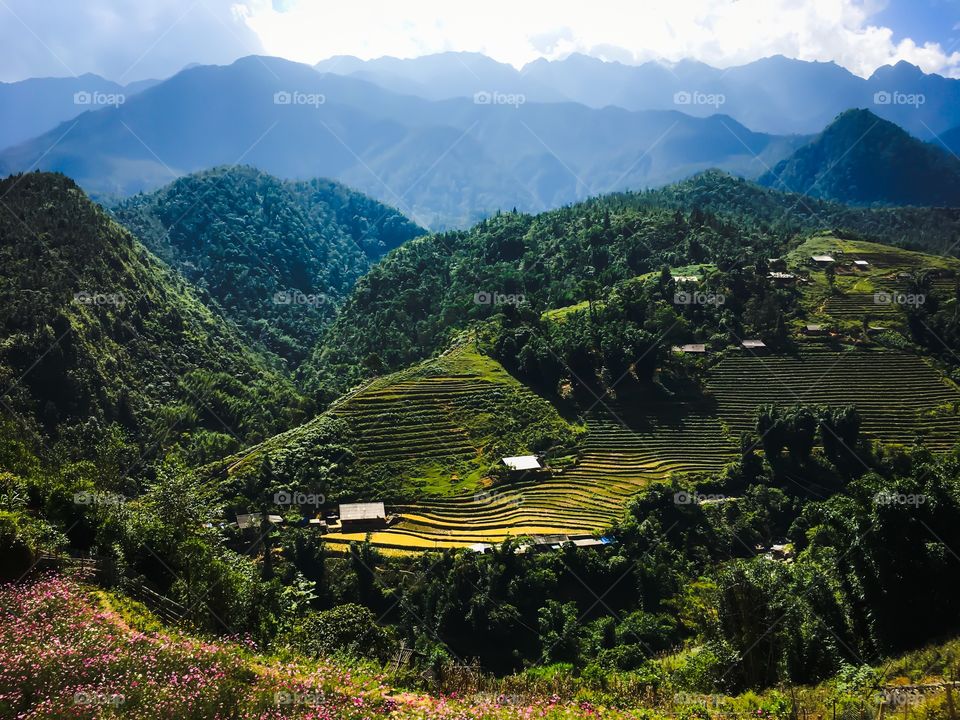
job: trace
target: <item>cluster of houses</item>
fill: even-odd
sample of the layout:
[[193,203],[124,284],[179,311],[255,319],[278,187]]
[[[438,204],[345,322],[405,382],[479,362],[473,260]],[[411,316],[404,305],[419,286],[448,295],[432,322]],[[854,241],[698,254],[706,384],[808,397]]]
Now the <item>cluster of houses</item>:
[[[532,535],[528,537],[524,537],[514,551],[517,554],[525,554],[558,550],[567,545],[579,548],[596,547],[601,547],[613,544],[617,541],[613,537],[604,536],[599,538],[589,535],[546,534],[548,535]],[[494,545],[486,543],[478,543],[467,547],[471,551],[482,554],[492,551]]]
[[[370,502],[366,503],[346,503],[338,505],[338,511],[329,513],[324,517],[303,518],[295,522],[288,523],[282,515],[268,514],[266,518],[267,522],[279,526],[309,527],[324,532],[364,532],[385,529],[396,519],[392,516],[388,516],[383,502]],[[237,514],[235,523],[230,524],[242,530],[259,530],[264,520],[263,513]]]

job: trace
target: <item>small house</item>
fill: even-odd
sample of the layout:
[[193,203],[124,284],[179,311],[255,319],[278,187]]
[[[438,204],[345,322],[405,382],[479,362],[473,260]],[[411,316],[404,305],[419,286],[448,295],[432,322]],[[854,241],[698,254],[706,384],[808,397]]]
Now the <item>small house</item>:
[[824,325],[818,324],[807,324],[804,329],[804,333],[809,336],[821,336],[827,334],[827,331]]
[[766,349],[766,344],[762,340],[758,339],[746,339],[741,342],[742,348],[748,350],[758,351]]
[[[239,514],[235,517],[238,528],[242,530],[251,529],[259,529],[261,525],[263,517],[262,513],[254,513],[250,514]],[[271,524],[278,525],[284,522],[283,517],[278,515],[268,515],[267,519]]]
[[855,269],[861,270],[865,270],[869,268],[869,262],[865,260],[859,259],[853,261],[853,265]]
[[689,283],[694,284],[699,282],[699,277],[692,275],[673,275],[672,278],[676,283]]
[[358,503],[340,504],[339,508],[340,516],[340,523],[342,532],[355,532],[385,528],[387,524],[384,503],[380,502],[373,502],[369,503]]
[[521,473],[533,471],[538,471],[542,469],[541,463],[537,457],[533,455],[528,455],[524,456],[515,456],[502,458],[503,465],[512,473]]
[[822,254],[812,255],[811,258],[813,264],[823,267],[827,266],[836,262],[834,257],[830,255]]
[[777,271],[772,271],[768,273],[768,277],[776,284],[781,285],[788,285],[794,283],[796,280],[796,276],[792,273]]
[[706,345],[694,343],[695,344],[687,344],[679,346],[675,346],[671,349],[675,352],[686,354],[706,354]]

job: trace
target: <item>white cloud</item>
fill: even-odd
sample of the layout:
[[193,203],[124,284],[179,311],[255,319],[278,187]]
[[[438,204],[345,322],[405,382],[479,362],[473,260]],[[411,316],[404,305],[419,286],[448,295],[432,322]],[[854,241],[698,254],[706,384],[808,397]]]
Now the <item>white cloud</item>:
[[906,39],[895,43],[892,29],[872,25],[870,19],[883,7],[875,0],[606,0],[489,0],[471,5],[450,0],[356,0],[339,4],[320,0],[286,0],[280,13],[269,0],[245,0],[247,22],[269,53],[311,63],[336,54],[355,55],[365,59],[385,55],[408,57],[449,50],[478,51],[518,67],[538,57],[558,58],[575,51],[634,62],[660,58],[674,61],[689,57],[722,67],[741,64],[775,53],[806,60],[835,61],[860,75],[869,75],[876,67],[906,59],[928,72],[956,75],[960,66],[960,53],[947,53],[938,44]]
[[264,51],[257,36],[248,28],[243,17],[234,11],[244,9],[231,0],[24,0],[0,0],[0,80],[18,80],[27,77],[80,75],[91,71],[122,83],[147,77],[165,77],[194,62],[203,64],[232,62],[238,57]]

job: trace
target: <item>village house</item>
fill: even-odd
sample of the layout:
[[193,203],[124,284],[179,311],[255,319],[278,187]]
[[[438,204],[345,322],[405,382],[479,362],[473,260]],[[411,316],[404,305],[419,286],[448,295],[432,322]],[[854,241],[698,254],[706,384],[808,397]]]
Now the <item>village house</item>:
[[380,502],[372,502],[370,503],[358,503],[340,504],[339,508],[340,518],[341,532],[356,532],[380,529],[387,527],[387,522],[384,503]]

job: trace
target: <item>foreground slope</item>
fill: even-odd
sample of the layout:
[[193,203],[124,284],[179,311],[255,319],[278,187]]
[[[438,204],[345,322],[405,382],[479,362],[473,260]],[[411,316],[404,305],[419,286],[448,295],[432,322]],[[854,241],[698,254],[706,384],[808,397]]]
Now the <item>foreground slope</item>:
[[184,177],[151,194],[134,196],[113,209],[113,214],[151,249],[209,296],[244,331],[274,353],[296,365],[316,342],[320,331],[356,281],[381,255],[424,232],[393,209],[331,181],[284,182],[250,167],[225,167]]
[[5,210],[0,216],[0,379],[7,390],[4,399],[28,424],[55,435],[68,426],[117,422],[141,440],[151,436],[160,444],[189,429],[203,429],[243,442],[270,434],[303,417],[306,405],[292,385],[247,346],[235,328],[205,306],[183,279],[166,267],[63,175],[35,173],[2,180],[0,190]]

